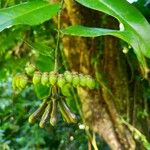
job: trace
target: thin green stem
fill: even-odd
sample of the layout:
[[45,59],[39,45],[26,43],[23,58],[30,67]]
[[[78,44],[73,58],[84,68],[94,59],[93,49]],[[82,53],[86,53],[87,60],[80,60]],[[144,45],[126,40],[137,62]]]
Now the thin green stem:
[[60,39],[60,35],[61,21],[61,13],[63,6],[64,1],[62,0],[61,3],[61,7],[59,13],[58,11],[57,20],[57,38],[55,52],[55,58],[54,71],[58,71],[58,54]]

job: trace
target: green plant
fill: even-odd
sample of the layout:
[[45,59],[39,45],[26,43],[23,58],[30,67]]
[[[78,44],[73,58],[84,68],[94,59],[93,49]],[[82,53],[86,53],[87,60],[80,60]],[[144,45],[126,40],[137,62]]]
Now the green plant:
[[[150,88],[148,83],[149,77],[150,40],[149,36],[150,32],[150,25],[143,15],[137,9],[127,2],[123,0],[94,0],[94,4],[92,0],[64,0],[56,2],[52,2],[40,0],[33,1],[28,0],[22,3],[14,1],[2,1],[0,6],[4,7],[11,6],[0,10],[0,28],[2,40],[0,44],[1,49],[0,53],[1,61],[0,60],[1,69],[0,80],[13,74],[12,86],[14,90],[13,93],[9,93],[9,100],[2,100],[3,106],[6,110],[1,113],[5,115],[2,120],[2,131],[0,136],[2,140],[2,148],[5,147],[17,149],[21,146],[26,145],[25,149],[46,149],[51,146],[57,149],[62,149],[76,147],[76,149],[87,149],[87,144],[84,139],[84,134],[79,141],[84,143],[80,148],[75,144],[60,144],[67,138],[73,139],[72,135],[75,136],[74,130],[79,136],[81,131],[77,129],[77,124],[83,123],[85,127],[85,132],[88,140],[89,146],[93,146],[95,150],[98,149],[99,143],[103,146],[102,142],[97,141],[94,132],[96,132],[105,139],[111,149],[135,149],[136,145],[140,144],[141,148],[149,149],[149,136],[147,130],[149,123],[149,103],[148,98],[150,94],[149,91]],[[29,139],[29,143],[23,136],[31,129],[35,135],[36,143]],[[16,122],[12,123],[10,117],[12,114],[7,110],[12,111],[10,105],[12,101],[15,105]],[[45,127],[43,131],[35,124],[30,126],[27,124],[22,127],[22,117],[25,123],[29,116],[29,124],[38,121],[41,128]],[[51,132],[59,132],[56,139],[54,140],[56,147],[51,145],[52,140],[48,134]],[[67,133],[66,130],[61,128],[63,124],[62,117],[65,122],[70,123],[70,127],[71,132]],[[123,56],[119,48],[124,46],[127,50]],[[115,41],[118,41],[111,36],[114,36],[125,41],[119,44]],[[17,123],[21,126],[24,131],[19,130]],[[38,107],[33,114],[34,107]],[[123,27],[118,29],[120,23]],[[25,109],[26,113],[20,112]],[[51,131],[46,134],[45,130]],[[110,17],[115,17],[117,21]],[[107,28],[103,27],[107,23]],[[142,125],[144,121],[147,125]],[[62,137],[59,135],[63,131]],[[107,13],[102,15],[100,12]],[[7,125],[6,121],[10,119]],[[12,131],[9,137],[9,131]],[[12,130],[11,125],[15,128]],[[30,133],[26,134],[30,137]],[[39,139],[37,135],[41,136]],[[10,139],[15,136],[13,140]],[[10,145],[14,143],[12,147]],[[98,37],[105,36],[102,38]]]

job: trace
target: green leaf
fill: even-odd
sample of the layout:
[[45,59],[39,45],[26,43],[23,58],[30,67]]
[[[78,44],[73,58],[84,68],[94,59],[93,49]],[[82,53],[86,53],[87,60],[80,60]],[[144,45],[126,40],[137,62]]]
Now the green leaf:
[[[150,58],[150,30],[150,25],[139,11],[127,2],[123,0],[95,0],[93,4],[93,0],[76,0],[76,1],[89,8],[96,10],[101,11],[110,15],[118,19],[119,22],[123,24],[124,28],[123,30],[114,30],[98,28],[92,28],[80,26],[72,26],[67,28],[61,31],[65,34],[76,36],[93,37],[105,35],[112,35],[122,39],[123,40],[127,42],[133,47],[134,51],[136,54],[141,66],[142,72],[146,79],[147,75],[147,64],[146,64],[144,56],[148,57]],[[129,11],[124,11],[124,10],[128,10]]]
[[44,86],[40,84],[35,86],[34,85],[34,89],[38,98],[40,99],[44,99],[44,98],[49,96],[50,92],[50,87],[48,87]]
[[[126,1],[124,0],[95,0],[93,4],[93,0],[75,0],[85,6],[96,10],[101,11],[110,15],[116,18],[124,25],[126,31],[133,32],[134,35],[138,38],[136,42],[139,42],[141,46],[140,47],[142,48],[141,52],[146,56],[150,58],[150,35],[150,26],[149,24],[141,13],[134,7]],[[128,11],[125,11],[126,10]]]
[[51,4],[47,2],[41,1],[31,1],[33,2],[28,2],[13,6],[14,7],[5,8],[0,10],[0,31],[5,30],[3,29],[8,28],[14,25],[22,24],[29,25],[35,25],[40,24],[56,15],[60,8],[60,4]]
[[34,43],[30,45],[32,45],[32,46],[35,50],[36,51],[40,54],[46,56],[51,57],[54,61],[54,49],[53,49],[45,44],[41,43]]

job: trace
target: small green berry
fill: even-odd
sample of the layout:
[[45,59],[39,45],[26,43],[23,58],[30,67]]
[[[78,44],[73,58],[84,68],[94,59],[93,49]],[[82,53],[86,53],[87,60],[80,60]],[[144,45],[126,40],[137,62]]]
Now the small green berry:
[[49,82],[51,85],[55,85],[57,81],[57,73],[53,71],[49,73]]
[[88,76],[86,76],[86,84],[88,88],[93,89],[96,87],[96,82],[92,77]]
[[84,87],[85,87],[87,83],[86,84],[87,80],[86,82],[86,76],[82,74],[79,74],[80,81],[80,85]]
[[16,76],[14,76],[12,80],[12,88],[15,89],[16,89]]
[[65,71],[64,74],[64,76],[67,82],[71,83],[72,81],[73,76],[72,76],[71,72],[67,71]]
[[15,82],[16,88],[20,88],[20,83],[21,75],[19,74],[17,75],[16,76]]
[[33,77],[32,81],[34,85],[36,85],[40,83],[41,81],[41,76],[42,76],[40,72],[38,71],[36,71],[33,76]]
[[21,89],[25,88],[26,84],[27,86],[28,80],[27,76],[23,75],[20,76],[20,80],[19,83],[20,81],[19,85],[20,83],[20,88],[23,88]]
[[73,74],[73,76],[72,83],[74,87],[78,86],[80,83],[80,79],[78,75],[77,74]]
[[42,85],[48,85],[49,80],[49,76],[48,72],[44,72],[42,75],[41,80]]
[[66,81],[63,75],[61,74],[58,75],[57,83],[58,87],[62,88],[63,86],[66,82]]
[[32,64],[28,63],[25,68],[25,70],[27,74],[27,75],[32,76],[34,72],[36,69],[36,67]]

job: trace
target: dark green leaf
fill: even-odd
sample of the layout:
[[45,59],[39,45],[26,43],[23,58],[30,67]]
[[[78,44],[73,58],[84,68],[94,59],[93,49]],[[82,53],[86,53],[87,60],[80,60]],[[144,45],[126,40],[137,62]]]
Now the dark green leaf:
[[50,87],[48,87],[44,86],[40,84],[35,86],[34,85],[34,89],[38,98],[41,99],[45,98],[45,97],[49,96],[50,91]]
[[54,49],[53,49],[50,47],[49,47],[42,43],[35,43],[31,45],[33,46],[35,50],[39,52],[39,54],[46,56],[48,56],[52,58],[54,61]]
[[[150,57],[150,36],[149,38],[150,30],[150,26],[142,14],[134,7],[126,1],[124,0],[95,0],[93,4],[93,0],[75,0],[85,6],[96,10],[101,11],[110,15],[116,18],[124,25],[126,31],[133,32],[136,37],[138,38],[136,42],[139,42],[141,46],[142,50],[141,51],[145,56]],[[127,10],[129,11],[124,11]],[[119,8],[118,6],[119,4]]]
[[[85,6],[95,10],[101,11],[106,13],[118,19],[124,26],[124,27],[123,31],[115,30],[91,28],[86,27],[76,26],[70,27],[65,30],[62,30],[63,33],[71,35],[90,37],[105,35],[112,35],[120,38],[124,40],[130,44],[133,47],[139,61],[140,62],[142,71],[144,76],[147,77],[147,64],[146,64],[144,56],[149,57],[150,57],[150,30],[150,26],[146,20],[140,12],[135,8],[127,2],[123,0],[107,0],[109,1],[103,0],[95,0],[93,4],[93,0],[75,0]],[[124,10],[128,10],[129,11],[124,11]]]
[[31,1],[33,2],[29,2],[17,5],[9,8],[5,8],[0,10],[0,31],[5,30],[3,29],[8,28],[14,25],[22,24],[31,25],[35,25],[40,24],[56,15],[59,10],[60,6],[59,4],[51,4],[47,2],[41,1]]

